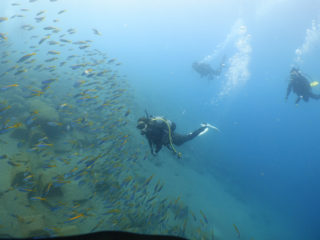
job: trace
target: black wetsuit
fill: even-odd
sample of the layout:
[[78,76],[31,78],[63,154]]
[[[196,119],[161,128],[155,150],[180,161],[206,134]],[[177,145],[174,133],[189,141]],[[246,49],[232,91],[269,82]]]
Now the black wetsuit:
[[169,131],[168,124],[169,124],[171,131],[172,143],[178,146],[179,146],[188,141],[191,140],[200,134],[207,127],[201,127],[193,132],[189,134],[185,135],[179,134],[174,132],[176,128],[176,124],[175,123],[168,120],[164,119],[166,121],[160,120],[162,119],[155,117],[157,118],[153,118],[149,121],[147,129],[145,134],[148,140],[148,141],[152,155],[153,153],[154,155],[153,146],[155,146],[155,153],[158,153],[161,149],[163,145],[165,146],[172,151],[174,151],[171,146],[169,136]]
[[290,82],[287,89],[286,100],[288,97],[292,90],[298,97],[295,103],[297,104],[302,98],[305,102],[308,102],[309,98],[318,99],[320,99],[320,95],[316,94],[315,95],[312,91],[312,87],[311,87],[309,82],[306,77],[305,77],[300,73],[296,70],[292,70],[294,71],[291,71]]
[[215,77],[220,75],[223,65],[222,63],[219,68],[215,70],[209,64],[203,63],[194,62],[192,66],[195,71],[199,73],[201,77],[206,77],[210,80],[211,80]]

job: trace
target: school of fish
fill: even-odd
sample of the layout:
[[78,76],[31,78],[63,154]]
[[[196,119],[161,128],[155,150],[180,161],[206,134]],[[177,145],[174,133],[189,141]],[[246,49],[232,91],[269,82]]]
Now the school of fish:
[[[0,220],[0,234],[17,237],[59,236],[92,232],[104,230],[117,230],[153,234],[170,234],[195,239],[214,239],[214,227],[203,211],[194,211],[178,196],[162,194],[166,183],[157,178],[157,174],[140,171],[140,166],[150,158],[147,146],[135,140],[135,122],[137,118],[134,113],[137,108],[133,103],[133,95],[125,76],[119,72],[120,62],[95,47],[93,39],[78,39],[76,28],[67,24],[58,25],[69,11],[65,8],[53,14],[50,7],[38,11],[32,10],[40,0],[13,0],[8,7],[14,14],[10,16],[0,16],[0,54],[1,58],[0,79],[0,154],[1,170],[10,174],[6,185],[1,183],[0,193],[2,206],[7,206],[7,211],[0,211],[3,216]],[[19,23],[22,37],[18,39],[12,33],[3,31],[4,27]],[[92,38],[100,38],[105,35],[95,28],[91,28]],[[230,228],[240,239],[240,231],[234,223]],[[50,4],[55,4],[56,0],[45,0]]]

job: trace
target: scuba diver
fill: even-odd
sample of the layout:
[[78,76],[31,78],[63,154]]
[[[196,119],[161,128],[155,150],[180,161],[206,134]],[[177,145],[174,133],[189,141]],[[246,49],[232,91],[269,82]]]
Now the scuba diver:
[[[203,134],[208,131],[209,127],[218,130],[217,128],[209,124],[201,124],[201,127],[194,131],[186,135],[179,134],[175,132],[176,127],[175,123],[162,117],[156,117],[148,116],[146,111],[146,117],[142,117],[138,119],[137,128],[141,131],[141,135],[145,135],[148,141],[151,152],[154,156],[160,151],[163,145],[176,154],[180,159],[181,153],[176,150],[173,145],[179,146],[186,142],[191,140],[198,136]],[[155,146],[155,152],[153,147]]]
[[315,81],[311,83],[310,84],[306,77],[302,75],[300,71],[297,68],[293,67],[290,72],[290,81],[287,89],[286,100],[287,100],[292,90],[298,97],[295,103],[298,104],[301,99],[302,99],[306,102],[308,102],[310,97],[311,98],[316,99],[320,99],[320,95],[318,94],[314,94],[312,91],[312,87],[318,85],[318,82]]
[[192,68],[198,73],[199,73],[201,77],[207,77],[209,81],[210,80],[214,79],[214,78],[219,76],[221,73],[224,66],[225,68],[224,60],[225,62],[225,57],[224,57],[220,64],[220,65],[217,69],[213,69],[209,64],[202,62],[195,62],[192,64]]

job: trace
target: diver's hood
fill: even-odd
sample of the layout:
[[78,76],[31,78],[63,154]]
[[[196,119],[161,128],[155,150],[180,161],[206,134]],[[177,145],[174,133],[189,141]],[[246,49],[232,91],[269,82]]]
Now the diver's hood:
[[137,125],[138,130],[139,129],[143,129],[145,127],[146,123],[143,121],[139,121]]

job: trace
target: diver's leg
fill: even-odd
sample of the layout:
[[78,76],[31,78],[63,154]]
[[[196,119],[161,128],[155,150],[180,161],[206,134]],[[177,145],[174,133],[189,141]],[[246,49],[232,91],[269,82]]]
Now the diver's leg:
[[190,140],[191,140],[197,136],[207,128],[208,127],[200,127],[200,128],[191,133],[187,134],[188,135],[183,135],[175,133],[174,134],[172,138],[173,143],[178,146],[181,145],[186,142]]
[[320,95],[318,94],[310,93],[309,97],[315,99],[320,99]]
[[157,153],[161,150],[162,146],[162,144],[161,143],[157,143],[156,146],[155,154],[156,153]]

